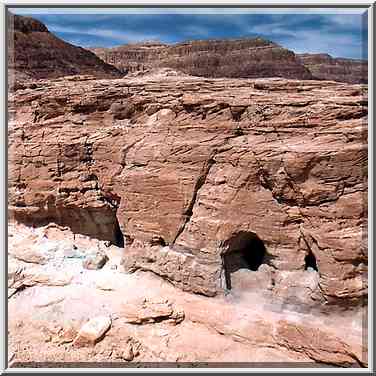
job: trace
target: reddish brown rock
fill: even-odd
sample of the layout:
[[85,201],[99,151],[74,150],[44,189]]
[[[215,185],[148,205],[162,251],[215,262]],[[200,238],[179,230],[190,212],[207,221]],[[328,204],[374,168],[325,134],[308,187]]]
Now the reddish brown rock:
[[300,325],[294,325],[284,321],[279,321],[276,336],[277,341],[281,345],[289,349],[306,354],[310,358],[320,363],[337,365],[343,367],[359,367],[364,366],[362,359],[359,359],[357,354],[345,343],[330,333],[323,332],[319,329],[313,330],[310,328]]
[[[74,232],[88,235],[120,245],[125,241],[126,250],[123,262],[126,271],[151,270],[184,289],[207,295],[214,295],[230,287],[231,276],[238,269],[246,268],[253,272],[265,263],[277,274],[261,284],[265,290],[279,282],[286,299],[299,290],[298,297],[309,304],[362,302],[367,292],[367,250],[365,244],[367,180],[367,86],[329,82],[276,79],[251,80],[243,79],[205,79],[194,77],[164,76],[160,74],[121,80],[99,80],[77,77],[73,80],[52,80],[40,82],[38,87],[19,90],[9,97],[9,214],[12,219],[37,225],[51,221],[71,227]],[[296,290],[286,287],[291,279],[282,278],[281,272],[296,272],[302,279]],[[317,289],[308,275],[312,269],[319,277]],[[314,294],[305,293],[314,287]]]
[[368,83],[368,63],[366,60],[343,58],[334,58],[327,54],[298,54],[297,57],[311,73],[314,78],[328,80],[351,83]]
[[[72,45],[60,39],[48,31],[47,27],[42,23],[32,18],[10,14],[8,20],[8,74],[11,85],[15,84],[14,88],[23,87],[25,79],[30,78],[36,79],[53,78],[81,74],[90,74],[100,78],[120,77],[123,75],[114,67],[105,63],[101,60],[93,53],[83,48]],[[58,112],[59,104],[56,103]]]
[[190,75],[206,77],[240,77],[247,78],[270,77],[280,77],[302,79],[311,79],[312,75],[296,57],[294,53],[270,41],[259,38],[221,40],[200,40],[190,41],[169,45],[158,43],[132,44],[111,48],[96,48],[90,49],[104,61],[115,66],[124,73],[145,71],[155,68],[172,68]]

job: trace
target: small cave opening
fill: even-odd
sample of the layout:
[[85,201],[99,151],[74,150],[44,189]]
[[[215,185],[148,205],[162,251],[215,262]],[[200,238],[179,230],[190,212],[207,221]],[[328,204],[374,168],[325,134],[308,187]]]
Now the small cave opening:
[[164,238],[158,235],[154,235],[151,240],[150,243],[152,246],[159,246],[163,247],[166,246],[166,242],[165,242]]
[[116,216],[115,214],[114,234],[114,238],[113,242],[115,246],[122,248],[124,248],[125,245],[124,236],[121,230],[120,225]]
[[318,270],[316,258],[312,252],[313,251],[309,251],[309,252],[305,257],[304,262],[305,260],[305,270],[308,270],[308,268],[311,268],[318,272]]
[[225,285],[227,290],[231,290],[233,286],[232,279],[232,275],[241,269],[246,269],[252,271],[257,271],[263,262],[265,264],[267,252],[263,241],[253,232],[241,231],[231,237],[231,238],[224,242],[222,257],[222,262],[225,280]]

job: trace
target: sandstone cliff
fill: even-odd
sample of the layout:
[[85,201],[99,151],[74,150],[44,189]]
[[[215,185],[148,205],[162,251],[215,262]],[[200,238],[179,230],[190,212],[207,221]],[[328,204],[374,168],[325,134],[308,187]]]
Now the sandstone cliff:
[[101,78],[120,77],[123,75],[114,67],[105,63],[101,60],[93,53],[80,47],[75,46],[63,41],[48,31],[47,27],[40,22],[32,18],[9,14],[8,23],[8,73],[10,82],[12,87],[14,81],[21,81],[27,78],[33,78],[37,79],[46,78],[56,78],[62,76],[81,74],[90,74]]
[[334,58],[327,54],[300,54],[297,55],[300,60],[309,70],[312,74],[314,78],[328,80],[351,83],[368,83],[368,64],[366,60],[361,60],[342,58]]
[[252,39],[226,40],[201,40],[191,41],[169,45],[156,43],[136,44],[131,44],[113,48],[95,48],[91,49],[104,61],[115,66],[123,72],[129,72],[149,70],[153,68],[161,68],[165,67],[175,69],[190,75],[208,77],[240,77],[247,78],[270,77],[280,77],[302,79],[311,79],[313,75],[299,62],[294,53],[272,42],[259,38]]
[[256,274],[250,273],[249,288],[272,291],[275,297],[311,305],[360,303],[367,292],[366,200],[367,196],[367,86],[329,82],[276,79],[253,80],[243,79],[208,79],[189,77],[149,75],[141,79],[97,80],[90,76],[35,82],[9,97],[9,215],[19,221],[40,226],[50,221],[69,226],[75,232],[110,241],[121,246],[125,240],[124,266],[127,271],[152,270],[183,289],[211,296],[237,285],[239,278],[236,254],[247,252],[252,255],[247,261]]

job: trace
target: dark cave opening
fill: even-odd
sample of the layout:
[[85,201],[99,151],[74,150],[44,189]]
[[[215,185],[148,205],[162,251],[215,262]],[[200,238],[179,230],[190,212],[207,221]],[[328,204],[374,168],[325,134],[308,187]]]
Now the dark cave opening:
[[314,269],[314,270],[318,272],[318,270],[316,258],[312,252],[313,251],[309,251],[309,252],[305,257],[304,262],[305,260],[305,270],[308,270],[309,267]]
[[224,272],[226,287],[230,291],[232,287],[231,278],[231,274],[241,269],[247,269],[253,271],[257,271],[261,264],[265,263],[266,249],[264,243],[256,234],[251,232],[241,231],[233,236],[224,243],[224,252],[222,255],[222,261]]
[[114,235],[114,240],[113,242],[115,246],[122,248],[124,248],[125,243],[124,240],[124,236],[122,232],[117,218],[115,213]]

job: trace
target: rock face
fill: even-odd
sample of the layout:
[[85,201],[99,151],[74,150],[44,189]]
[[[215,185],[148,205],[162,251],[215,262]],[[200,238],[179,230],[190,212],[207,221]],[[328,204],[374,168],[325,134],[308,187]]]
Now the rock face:
[[228,40],[203,40],[191,41],[170,45],[156,43],[136,44],[131,44],[113,48],[96,48],[90,49],[104,61],[115,66],[124,73],[149,70],[153,68],[172,68],[190,75],[208,77],[240,77],[247,78],[270,77],[280,77],[302,79],[311,79],[313,75],[299,62],[294,53],[272,42],[259,38],[252,39]]
[[16,92],[9,97],[9,214],[11,219],[39,225],[50,221],[71,227],[72,231],[125,245],[123,264],[126,271],[151,270],[185,290],[211,296],[236,287],[236,273],[242,269],[260,276],[249,279],[249,288],[257,288],[257,279],[269,291],[274,289],[285,297],[291,296],[310,305],[325,303],[346,304],[361,302],[367,291],[367,203],[367,86],[329,82],[276,79],[253,80],[243,79],[208,79],[174,76],[164,77],[148,75],[141,79],[99,80],[79,76],[72,80],[49,80]]
[[351,83],[368,83],[368,62],[364,60],[360,60],[343,58],[334,58],[327,54],[298,54],[298,58],[309,70],[314,78],[319,79]]
[[46,78],[54,78],[71,75],[82,74],[90,74],[100,78],[120,77],[123,75],[114,67],[105,63],[101,60],[93,53],[80,47],[75,46],[63,41],[48,31],[47,27],[40,22],[32,18],[15,15],[9,15],[8,22],[8,74],[12,86],[13,81],[22,81],[27,78],[41,79]]

